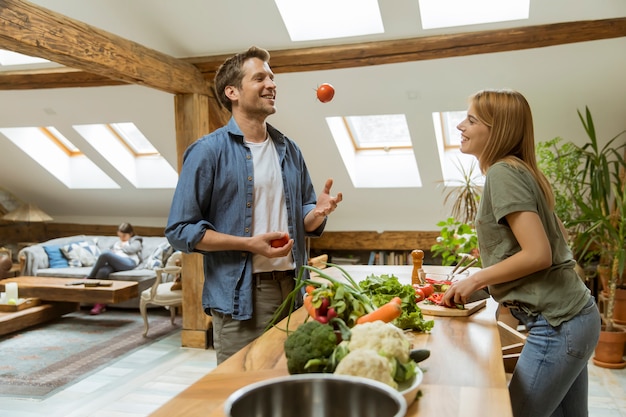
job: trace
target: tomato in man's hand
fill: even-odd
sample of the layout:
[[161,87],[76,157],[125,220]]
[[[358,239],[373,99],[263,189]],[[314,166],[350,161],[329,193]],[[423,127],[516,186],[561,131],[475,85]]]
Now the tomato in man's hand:
[[289,242],[289,236],[290,235],[286,234],[281,237],[281,238],[270,241],[270,245],[275,248],[277,248],[281,247],[285,245]]

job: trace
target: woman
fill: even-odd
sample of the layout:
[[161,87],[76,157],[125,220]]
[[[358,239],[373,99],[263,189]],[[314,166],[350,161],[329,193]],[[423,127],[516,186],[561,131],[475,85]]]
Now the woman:
[[574,269],[576,263],[566,241],[566,231],[554,211],[554,198],[549,181],[537,168],[531,110],[525,98],[518,92],[506,90],[484,90],[471,97],[467,116],[457,127],[461,133],[461,152],[476,156],[482,173],[486,175],[484,189],[475,221],[483,267],[467,279],[454,283],[445,294],[443,300],[444,304],[464,303],[474,291],[487,287],[495,300],[505,307],[527,327],[528,336],[509,385],[514,417],[568,416],[587,416],[588,383],[587,364],[599,337],[601,319],[594,299]]
[[[132,225],[128,223],[122,223],[118,228],[117,234],[120,239],[114,243],[109,250],[102,253],[96,261],[91,271],[86,278],[106,278],[113,272],[130,270],[133,269],[141,262],[142,238],[135,235]],[[90,314],[95,315],[100,314],[106,310],[106,305],[98,303],[91,309]]]

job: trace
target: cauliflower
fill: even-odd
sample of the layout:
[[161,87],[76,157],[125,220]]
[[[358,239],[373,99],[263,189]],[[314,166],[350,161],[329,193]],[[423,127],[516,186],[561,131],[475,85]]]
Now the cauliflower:
[[[341,343],[333,356],[333,362],[339,361],[335,369],[335,373],[366,377],[382,382],[397,389],[399,383],[408,381],[415,375],[417,364],[411,357],[411,343],[402,330],[392,324],[381,321],[376,321],[357,325],[352,328],[349,341]],[[346,353],[337,351],[345,343]]]
[[402,330],[390,323],[386,323],[382,321],[374,321],[376,322],[365,323],[354,326],[351,330],[351,335],[348,347],[351,352],[360,349],[372,349],[379,354],[391,359],[396,359],[401,363],[405,363],[409,361],[409,355],[411,347],[408,339]]
[[373,349],[364,348],[351,351],[340,361],[335,370],[334,374],[358,376],[376,380],[397,389],[398,385],[393,378],[394,366],[388,358],[379,354]]
[[291,374],[298,374],[316,372],[323,372],[329,363],[329,359],[333,353],[337,344],[337,337],[334,332],[333,327],[316,321],[309,321],[299,326],[294,332],[290,333],[284,343],[284,349],[287,360],[288,372]]

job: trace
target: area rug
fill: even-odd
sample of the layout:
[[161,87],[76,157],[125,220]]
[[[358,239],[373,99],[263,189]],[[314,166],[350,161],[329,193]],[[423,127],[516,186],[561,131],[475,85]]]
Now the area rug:
[[143,320],[137,310],[108,309],[103,315],[89,316],[89,310],[81,310],[64,316],[59,319],[0,338],[0,397],[22,397],[36,399],[43,399],[60,389],[81,379],[128,353],[152,343],[180,329],[180,316],[172,326],[168,310],[152,309],[148,311],[149,327],[148,337],[143,337]]

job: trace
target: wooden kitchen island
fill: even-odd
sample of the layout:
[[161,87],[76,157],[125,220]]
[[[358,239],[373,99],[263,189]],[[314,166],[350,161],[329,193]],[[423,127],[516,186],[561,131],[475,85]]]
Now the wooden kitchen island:
[[[431,333],[412,333],[414,347],[430,349],[431,357],[419,364],[424,372],[420,398],[408,408],[407,416],[432,417],[511,417],[512,415],[495,316],[497,304],[490,299],[485,307],[468,317],[425,317],[436,321]],[[154,412],[149,417],[224,417],[223,404],[227,397],[237,389],[253,382],[275,377],[288,375],[283,347],[286,336],[284,331],[273,328],[254,341]],[[371,274],[394,274],[404,283],[410,283],[412,266],[345,266],[344,268],[354,279],[361,280]],[[307,316],[301,308],[290,317],[289,329],[294,330]],[[443,273],[451,268],[425,265],[424,269],[428,272]],[[342,274],[335,267],[323,271],[339,278]],[[284,330],[287,326],[285,319],[278,327]]]

